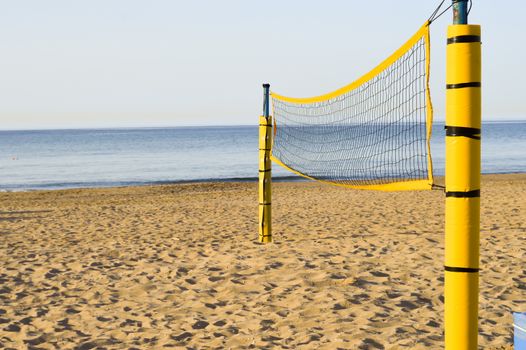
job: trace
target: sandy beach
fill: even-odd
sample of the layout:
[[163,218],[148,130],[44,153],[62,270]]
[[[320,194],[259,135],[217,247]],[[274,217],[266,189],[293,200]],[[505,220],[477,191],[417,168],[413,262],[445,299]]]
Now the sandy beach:
[[[274,183],[273,192],[274,244],[257,244],[257,183],[212,183],[120,188],[0,193],[0,348],[11,349],[437,349],[443,348],[443,258],[444,194],[440,191],[387,193],[352,190],[310,182]],[[483,176],[481,211],[480,345],[484,349],[512,349],[512,311],[526,311],[526,174]]]

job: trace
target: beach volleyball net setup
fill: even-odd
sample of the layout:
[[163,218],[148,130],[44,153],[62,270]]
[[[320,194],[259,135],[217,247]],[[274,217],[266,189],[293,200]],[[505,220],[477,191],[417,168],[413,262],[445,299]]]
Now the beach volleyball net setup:
[[[330,184],[358,189],[387,191],[445,189],[444,315],[445,349],[477,349],[478,321],[478,307],[480,203],[481,83],[481,49],[480,26],[467,24],[468,0],[452,0],[451,5],[439,14],[443,0],[427,22],[403,45],[375,68],[357,80],[335,91],[311,98],[287,97],[270,91],[270,84],[264,84],[264,108],[259,120],[259,241],[265,243],[272,242],[271,197],[272,161],[297,174],[310,179]],[[453,8],[453,25],[448,26],[446,57],[445,186],[435,186],[430,148],[433,113],[429,89],[430,51],[429,25],[449,9]]]
[[301,176],[326,183],[350,188],[389,191],[412,190],[425,190],[433,188],[433,171],[430,147],[433,112],[429,88],[430,53],[429,20],[402,46],[372,70],[353,82],[335,91],[319,96],[307,98],[286,97],[270,91],[270,84],[264,84],[264,112],[259,121],[259,241],[271,242],[271,165],[272,161]]
[[431,189],[433,184],[432,162],[430,152],[430,141],[432,121],[432,109],[429,88],[429,27],[426,22],[410,40],[374,69],[354,82],[336,91],[312,98],[296,98],[286,97],[272,92],[273,135],[271,145],[271,159],[292,172],[307,178],[337,185],[361,189],[371,189],[391,191]]

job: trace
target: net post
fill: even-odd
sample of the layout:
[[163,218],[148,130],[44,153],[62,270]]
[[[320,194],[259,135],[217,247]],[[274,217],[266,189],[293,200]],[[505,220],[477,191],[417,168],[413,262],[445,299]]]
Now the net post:
[[453,24],[467,24],[468,18],[467,5],[468,1],[466,0],[453,0],[452,4],[453,14]]
[[447,34],[446,79],[446,161],[445,184],[446,188],[445,211],[445,262],[444,313],[445,349],[478,349],[478,317],[480,221],[480,174],[481,96],[481,56],[480,25],[467,25],[467,0],[453,0],[453,24],[448,27]]
[[271,218],[271,161],[270,156],[272,132],[272,118],[269,113],[270,107],[270,84],[263,84],[264,93],[263,114],[259,119],[259,167],[258,188],[259,210],[259,242],[264,243],[268,243],[272,242]]

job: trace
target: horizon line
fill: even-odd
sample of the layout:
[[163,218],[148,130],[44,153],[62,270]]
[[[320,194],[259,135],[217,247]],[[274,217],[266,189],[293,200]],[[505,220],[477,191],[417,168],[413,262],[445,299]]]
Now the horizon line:
[[[0,132],[13,131],[38,131],[81,130],[95,130],[138,129],[164,129],[187,128],[209,128],[240,127],[246,127],[257,126],[257,122],[253,124],[210,124],[202,125],[204,124],[190,125],[173,125],[151,126],[146,125],[142,126],[138,125],[134,126],[89,126],[67,127],[61,127],[19,128],[6,129],[0,128]],[[496,119],[482,120],[482,123],[522,123],[526,122],[526,118],[522,119],[504,119],[500,120]],[[445,122],[445,119],[435,119],[432,124],[437,123]]]

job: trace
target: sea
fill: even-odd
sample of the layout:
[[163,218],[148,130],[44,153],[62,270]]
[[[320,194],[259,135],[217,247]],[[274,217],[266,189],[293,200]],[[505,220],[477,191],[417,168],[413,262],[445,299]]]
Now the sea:
[[[208,127],[139,128],[54,130],[0,131],[0,191],[19,191],[122,186],[215,181],[256,181],[258,173],[258,126],[212,126]],[[482,151],[482,173],[511,173],[526,172],[526,121],[488,122],[483,124]],[[434,124],[431,146],[435,175],[444,175],[444,122]],[[273,165],[273,177],[274,181],[302,179],[277,165]]]

